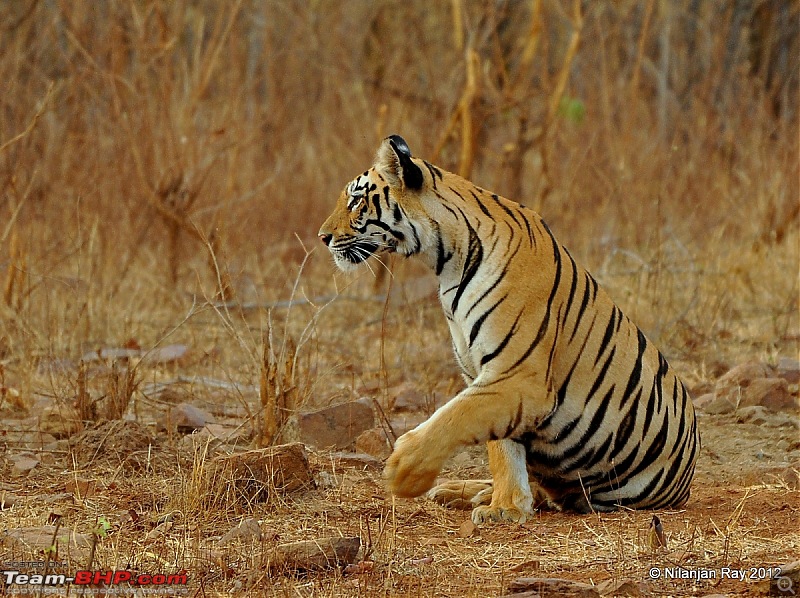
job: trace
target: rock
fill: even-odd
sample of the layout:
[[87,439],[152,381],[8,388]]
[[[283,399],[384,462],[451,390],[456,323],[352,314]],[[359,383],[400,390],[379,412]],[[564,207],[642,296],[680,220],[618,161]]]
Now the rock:
[[0,490],[0,510],[12,508],[12,507],[21,502],[21,498],[4,490]]
[[692,400],[693,404],[696,409],[700,409],[705,411],[709,404],[710,404],[714,401],[715,397],[714,393],[706,393]]
[[365,431],[358,436],[355,441],[355,449],[360,452],[373,456],[379,459],[385,459],[390,455],[391,451],[385,434],[382,428],[376,427]]
[[73,407],[62,402],[54,402],[45,406],[39,417],[39,429],[43,432],[50,434],[56,439],[61,439],[68,438],[81,431],[83,427],[78,411]]
[[769,591],[770,595],[785,596],[795,595],[800,585],[800,560],[781,565],[781,575],[770,580],[770,586]]
[[361,545],[360,537],[329,537],[278,545],[269,559],[267,566],[272,572],[321,570],[336,567],[343,567],[354,562]]
[[205,464],[197,465],[203,469],[204,487],[200,494],[212,504],[226,508],[254,502],[263,502],[280,495],[290,494],[315,487],[305,448],[301,443],[294,443],[215,457]]
[[795,399],[788,390],[788,385],[787,381],[781,378],[763,378],[753,380],[744,390],[741,399],[739,403],[739,407],[746,407],[760,405],[765,407],[772,411],[791,410],[796,409],[797,405]]
[[9,457],[12,464],[12,473],[15,475],[27,475],[29,472],[40,464],[39,460],[29,454],[23,453],[24,454],[13,455]]
[[261,542],[264,538],[259,522],[254,518],[246,518],[222,536],[218,542],[220,544],[227,544],[234,541],[247,542]]
[[461,538],[467,538],[471,536],[479,534],[478,527],[469,519],[461,524],[458,530],[457,535]]
[[95,480],[90,480],[78,478],[72,478],[66,482],[65,487],[66,492],[78,499],[84,500],[97,494],[97,484]]
[[637,597],[648,594],[645,584],[635,582],[631,580],[607,580],[598,584],[596,590],[604,597],[608,596],[619,597]]
[[775,375],[780,378],[786,380],[788,384],[800,384],[800,361],[786,357],[780,359],[775,369]]
[[533,598],[534,596],[547,597],[560,597],[564,596],[586,598],[600,598],[600,592],[592,585],[571,580],[555,578],[518,578],[510,583],[509,589],[517,593],[508,595],[508,598],[512,596],[520,598],[526,596]]
[[759,405],[742,407],[736,411],[736,418],[739,423],[751,423],[757,425],[763,425],[769,421],[769,413],[766,407]]
[[80,359],[86,363],[99,362],[107,362],[122,361],[126,362],[141,356],[141,350],[132,348],[101,348],[85,353]]
[[170,363],[176,363],[180,364],[185,361],[189,353],[189,349],[186,345],[180,344],[171,344],[158,347],[149,352],[145,353],[143,359],[146,363],[163,365]]
[[704,410],[707,413],[713,415],[719,415],[733,413],[736,409],[736,404],[732,403],[727,399],[723,397],[719,397],[707,404]]
[[771,377],[773,375],[770,367],[766,364],[759,362],[746,362],[731,369],[716,382],[714,394],[717,399],[723,398],[726,399],[735,406],[739,405],[744,393],[744,390],[748,388],[754,380]]
[[404,385],[396,393],[392,405],[392,411],[397,412],[403,412],[424,411],[426,408],[426,401],[425,396],[413,387]]
[[181,403],[170,409],[168,414],[169,428],[175,426],[178,432],[184,434],[189,434],[204,427],[208,423],[213,422],[213,417],[203,410],[189,403]]
[[379,470],[383,468],[382,461],[370,455],[362,453],[344,452],[333,452],[325,456],[326,463],[334,463],[337,468],[346,467],[351,467],[363,470],[370,469]]
[[375,425],[371,402],[368,398],[331,406],[320,410],[299,415],[298,421],[300,440],[308,444],[321,448],[336,448],[343,449],[352,446],[359,435]]
[[77,463],[82,466],[103,464],[107,464],[117,467],[124,464],[138,470],[144,470],[152,464],[151,460],[153,440],[146,428],[137,422],[120,420],[113,420],[99,424],[76,435],[72,440],[70,450]]
[[54,538],[57,552],[49,555],[52,560],[69,560],[83,564],[88,556],[91,545],[91,535],[74,532],[64,527],[59,528],[57,535],[55,526],[42,526],[40,527],[31,527],[13,528],[0,533],[0,545],[10,546],[14,554],[21,553],[33,557],[38,557],[44,552],[48,551],[54,544]]
[[200,435],[218,440],[222,442],[231,444],[244,443],[248,442],[248,431],[242,426],[227,424],[207,423],[202,430],[198,431]]
[[786,484],[789,489],[794,490],[800,490],[800,463],[798,463],[793,466],[788,467],[781,472],[780,472],[779,476]]

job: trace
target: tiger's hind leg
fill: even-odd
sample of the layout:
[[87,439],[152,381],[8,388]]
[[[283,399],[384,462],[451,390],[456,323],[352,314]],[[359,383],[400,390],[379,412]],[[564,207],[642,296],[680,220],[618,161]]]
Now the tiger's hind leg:
[[489,505],[477,505],[472,512],[472,521],[477,524],[489,521],[497,521],[506,520],[523,524],[534,513],[533,500],[527,468],[525,448],[519,443],[507,439],[487,442],[490,470],[493,476],[493,487],[491,491],[491,501]]

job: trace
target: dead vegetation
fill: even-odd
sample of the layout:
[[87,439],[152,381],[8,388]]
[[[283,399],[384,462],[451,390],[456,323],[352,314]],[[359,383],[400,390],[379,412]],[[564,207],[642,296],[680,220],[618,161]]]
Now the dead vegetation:
[[[0,5],[0,213],[0,419],[0,563],[47,558],[69,574],[82,567],[188,575],[191,594],[486,596],[512,592],[516,578],[576,580],[611,596],[626,584],[643,595],[760,595],[764,584],[727,580],[699,582],[647,578],[648,567],[740,567],[780,565],[798,554],[797,417],[714,395],[724,409],[703,418],[705,446],[693,497],[686,511],[658,513],[668,546],[653,547],[650,512],[584,516],[543,512],[525,526],[465,527],[466,514],[422,501],[393,501],[382,489],[379,460],[308,449],[297,492],[288,492],[279,467],[229,462],[233,455],[299,439],[297,413],[368,397],[380,425],[355,445],[379,453],[461,387],[429,275],[416,264],[390,260],[350,278],[336,272],[314,236],[344,183],[368,165],[381,137],[400,132],[415,153],[540,210],[556,234],[668,356],[696,396],[713,395],[718,379],[734,365],[754,360],[774,367],[799,356],[798,269],[800,262],[800,166],[798,160],[798,7],[791,2],[581,2],[570,0],[412,2],[181,2],[124,0],[110,3],[10,2]],[[448,469],[455,477],[486,477],[484,456],[476,449],[455,456]],[[798,382],[777,376],[778,366],[762,377],[780,391],[780,405],[796,404]],[[172,415],[187,402],[201,411],[203,423],[176,425]],[[302,568],[286,554],[314,554],[335,566]]]

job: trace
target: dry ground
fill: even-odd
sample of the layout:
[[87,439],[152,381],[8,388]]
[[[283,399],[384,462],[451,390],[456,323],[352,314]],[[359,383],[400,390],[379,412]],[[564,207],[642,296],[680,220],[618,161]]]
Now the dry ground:
[[[647,541],[651,512],[588,515],[542,512],[524,525],[496,524],[469,531],[467,511],[449,510],[425,500],[391,500],[382,487],[379,466],[345,464],[328,452],[309,453],[318,488],[260,503],[211,505],[199,493],[203,466],[213,454],[249,447],[259,420],[259,390],[245,354],[235,346],[251,329],[263,329],[266,310],[251,309],[225,315],[207,306],[198,310],[172,339],[185,341],[190,351],[178,361],[156,365],[143,361],[136,367],[137,390],[132,394],[125,418],[139,422],[150,437],[134,434],[119,422],[98,437],[82,435],[56,442],[39,428],[36,414],[53,403],[52,395],[77,387],[76,359],[42,360],[30,375],[37,403],[21,409],[12,393],[5,393],[0,490],[17,496],[17,505],[0,513],[2,530],[45,525],[59,515],[62,528],[89,535],[106,521],[111,527],[100,535],[91,569],[128,569],[150,573],[188,572],[191,595],[215,594],[296,596],[325,595],[500,596],[516,577],[557,577],[598,584],[608,579],[641,582],[646,595],[700,596],[717,593],[739,596],[763,595],[764,583],[719,578],[723,568],[773,567],[796,559],[798,552],[800,438],[797,415],[775,414],[756,424],[733,416],[700,415],[704,444],[691,501],[683,511],[659,511],[669,548],[654,550]],[[283,321],[296,338],[313,321],[313,349],[299,362],[314,383],[300,392],[306,408],[360,396],[375,396],[390,414],[391,400],[399,391],[415,390],[421,403],[440,403],[461,385],[449,351],[446,330],[428,280],[414,266],[399,264],[388,309],[377,299],[370,276],[337,279],[342,295],[324,308],[313,297],[328,297],[317,278],[333,274],[327,259],[300,275],[296,303],[287,317],[286,303],[272,308],[271,321]],[[267,571],[264,565],[276,544],[339,535],[361,537],[360,560],[372,561],[371,569],[344,575],[339,569],[298,575]],[[214,415],[221,442],[203,434],[185,437],[167,421],[169,407],[189,400]],[[720,371],[744,357],[732,352],[730,364],[677,361],[696,394],[707,390]],[[486,478],[485,451],[477,446],[454,456],[443,476]],[[113,378],[108,362],[96,361],[88,364],[87,391],[102,411]],[[652,580],[649,569],[676,566],[717,571],[716,581]],[[248,516],[260,520],[263,540],[220,545],[219,537]],[[0,562],[44,559],[44,554],[7,541],[0,549]],[[89,558],[85,548],[65,558],[63,545],[59,557],[66,562],[65,573],[86,567]],[[26,453],[40,463],[24,474],[14,469],[14,460]],[[771,356],[791,355],[795,341],[788,339]],[[283,338],[276,334],[273,344],[278,349]]]

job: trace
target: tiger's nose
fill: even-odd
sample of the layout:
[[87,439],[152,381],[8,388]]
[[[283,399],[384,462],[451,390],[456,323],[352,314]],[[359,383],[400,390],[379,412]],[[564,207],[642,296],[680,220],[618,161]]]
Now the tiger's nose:
[[332,239],[332,235],[327,233],[321,233],[318,235],[320,240],[328,247]]

